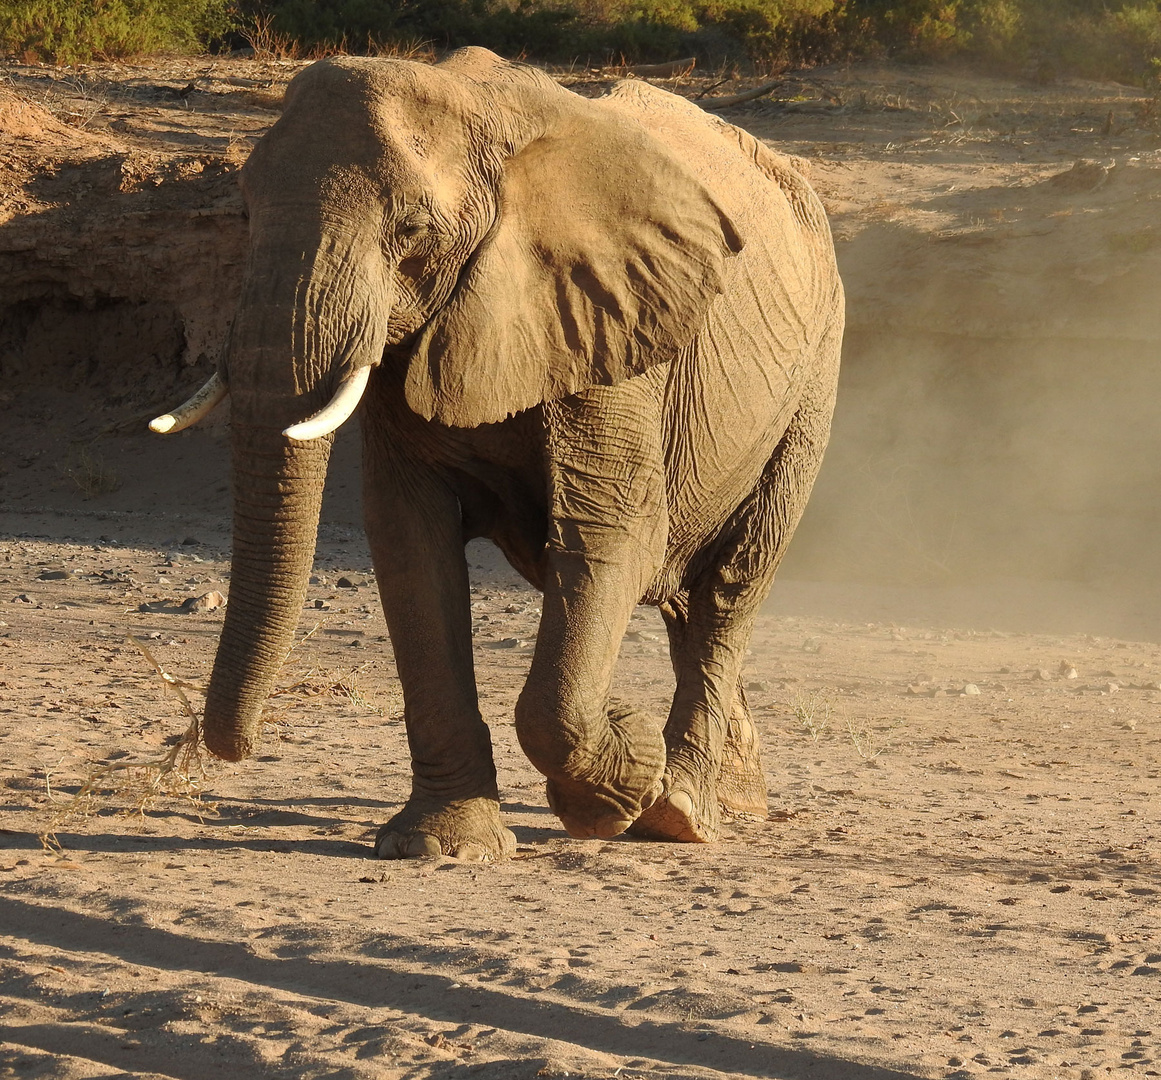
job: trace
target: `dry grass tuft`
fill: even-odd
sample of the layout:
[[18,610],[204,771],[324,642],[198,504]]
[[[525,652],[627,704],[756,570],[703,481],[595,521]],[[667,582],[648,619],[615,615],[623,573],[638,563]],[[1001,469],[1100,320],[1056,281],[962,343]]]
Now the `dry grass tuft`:
[[791,706],[794,717],[803,730],[809,734],[813,741],[817,742],[834,717],[835,705],[833,696],[825,692],[808,692],[797,695]]
[[86,498],[92,498],[117,491],[122,484],[116,472],[100,458],[93,455],[87,447],[81,449],[75,465],[67,471],[69,476]]
[[873,728],[867,723],[848,718],[846,722],[846,730],[851,743],[859,757],[868,763],[872,762],[891,746],[891,736],[903,721],[897,719],[887,729]]
[[[275,686],[269,697],[263,723],[277,739],[285,728],[289,712],[300,702],[325,697],[338,698],[368,713],[385,716],[387,707],[372,701],[360,685],[360,675],[374,665],[372,661],[367,661],[343,672],[324,667],[314,658],[304,658],[302,666],[287,682]],[[283,672],[289,667],[296,653],[324,627],[325,620],[319,622],[291,646],[283,663]]]
[[184,691],[202,689],[167,672],[144,644],[131,635],[127,640],[139,650],[170,692],[176,694],[189,721],[188,727],[163,756],[151,759],[118,761],[101,766],[87,776],[76,793],[66,799],[58,799],[52,788],[51,776],[46,774],[46,791],[54,810],[39,839],[46,853],[60,855],[64,851],[57,835],[66,824],[77,819],[90,817],[114,800],[125,801],[122,813],[137,817],[143,825],[146,814],[156,806],[158,799],[167,797],[181,799],[200,816],[217,813],[216,807],[202,800],[202,785],[207,775],[202,741],[201,718]]

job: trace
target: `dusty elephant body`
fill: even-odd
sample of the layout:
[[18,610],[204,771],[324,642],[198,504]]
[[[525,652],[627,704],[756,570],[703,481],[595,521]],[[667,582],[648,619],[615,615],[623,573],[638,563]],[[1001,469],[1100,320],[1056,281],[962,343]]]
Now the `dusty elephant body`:
[[[477,706],[465,541],[488,536],[545,596],[534,658],[515,715],[520,745],[547,779],[548,801],[572,835],[713,840],[722,806],[765,814],[765,783],[739,673],[754,618],[803,509],[829,436],[844,307],[826,218],[815,195],[785,159],[685,101],[640,83],[622,83],[601,100],[580,99],[537,72],[473,48],[434,66],[348,58],[315,64],[292,82],[283,116],[255,150],[242,175],[251,221],[251,260],[222,375],[233,400],[235,531],[231,597],[205,709],[205,740],[216,754],[235,760],[255,749],[262,706],[298,622],[310,570],[331,435],[363,389],[364,515],[403,693],[413,769],[413,794],[376,842],[383,858],[436,851],[484,859],[512,852],[515,840],[501,823],[490,738]],[[614,662],[635,604],[658,604],[668,627],[677,691],[666,724],[608,699]],[[341,401],[302,425],[336,393]]]

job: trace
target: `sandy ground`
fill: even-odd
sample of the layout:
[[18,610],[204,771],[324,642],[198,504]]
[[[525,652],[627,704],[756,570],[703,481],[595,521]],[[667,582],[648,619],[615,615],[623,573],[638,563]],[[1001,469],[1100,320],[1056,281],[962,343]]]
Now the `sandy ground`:
[[[285,669],[261,755],[241,765],[209,763],[199,800],[145,795],[141,779],[188,725],[180,704],[128,638],[138,638],[172,676],[201,686],[209,672],[222,608],[188,612],[183,603],[228,588],[228,509],[222,427],[156,442],[131,427],[158,402],[101,394],[97,382],[41,387],[15,376],[2,387],[8,432],[0,494],[0,1077],[533,1078],[811,1077],[856,1080],[1012,1075],[1087,1080],[1123,1070],[1161,1076],[1161,817],[1156,796],[1161,753],[1161,628],[1149,581],[1011,579],[860,582],[818,541],[829,512],[808,525],[756,631],[746,676],[762,737],[770,790],[769,822],[734,822],[714,846],[568,840],[545,805],[543,785],[517,747],[510,717],[536,631],[539,598],[482,542],[470,548],[480,700],[496,744],[504,815],[520,842],[516,858],[494,865],[370,859],[369,840],[406,797],[409,776],[399,688],[358,521],[354,434],[341,439],[300,643]],[[1042,188],[1101,137],[1126,167],[1099,210],[1140,224],[1159,185],[1146,100],[1124,88],[1075,84],[1043,88],[924,72],[865,69],[806,77],[781,101],[740,108],[730,118],[815,159],[815,179],[832,207],[858,326],[906,317],[883,287],[883,243],[860,248],[859,238],[895,222],[892,273],[917,232],[956,254],[995,244],[1080,247],[1097,175],[1054,204]],[[176,97],[208,61],[80,73],[84,94],[33,69],[12,67],[8,78],[82,131],[110,129],[152,147],[242,142],[274,116],[261,101],[229,110],[210,96],[267,94],[276,65]],[[640,609],[623,646],[618,692],[663,716],[673,685],[657,614]],[[1092,275],[1125,250],[1105,244],[1089,260]],[[947,321],[964,332],[971,309],[946,302]],[[87,778],[97,778],[93,800],[74,801]],[[855,453],[839,426],[835,459]]]

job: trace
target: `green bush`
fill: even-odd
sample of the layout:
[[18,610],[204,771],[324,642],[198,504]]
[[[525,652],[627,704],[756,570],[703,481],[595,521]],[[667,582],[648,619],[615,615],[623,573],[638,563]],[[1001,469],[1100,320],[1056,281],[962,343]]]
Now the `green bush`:
[[1111,77],[1140,83],[1149,80],[1154,70],[1153,60],[1161,56],[1161,10],[1154,0],[1109,5],[1104,10],[1090,11],[1085,9],[1097,5],[1065,5],[1066,10],[1054,18],[1048,5],[1041,0],[1041,10],[1030,18],[1029,36],[1040,51],[1054,60],[1061,69],[1096,78]]
[[506,55],[554,62],[659,61],[696,54],[704,65],[751,62],[764,71],[790,64],[875,55],[930,62],[961,58],[1009,71],[1024,70],[1030,62],[1042,69],[1156,85],[1161,55],[1161,0],[0,0],[0,52],[67,63],[97,58],[195,50],[231,33],[233,45],[249,41],[301,56],[340,49],[355,52],[427,46],[438,51],[476,43]]
[[209,42],[228,33],[235,25],[229,0],[0,0],[0,51],[24,58],[66,63],[167,52],[189,52],[204,49]]
[[855,53],[877,51],[906,59],[931,61],[957,56],[983,61],[1013,70],[1033,60],[1048,68],[1100,78],[1116,78],[1140,83],[1150,80],[1154,59],[1161,56],[1161,4],[1156,0],[848,0],[836,37],[845,38],[848,49]]
[[716,62],[728,58],[770,59],[790,49],[795,30],[833,8],[836,0],[518,0],[406,0],[391,4],[375,0],[258,0],[247,12],[253,18],[268,20],[268,31],[279,40],[295,42],[300,53],[331,47],[425,42],[441,50],[476,43],[506,54],[562,62],[577,60],[664,60],[696,52]]

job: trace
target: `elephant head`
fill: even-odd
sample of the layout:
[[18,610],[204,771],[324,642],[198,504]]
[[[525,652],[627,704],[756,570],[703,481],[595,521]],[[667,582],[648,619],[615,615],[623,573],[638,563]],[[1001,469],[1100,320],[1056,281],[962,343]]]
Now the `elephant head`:
[[178,430],[230,393],[234,484],[234,545],[230,600],[206,703],[205,739],[212,752],[235,761],[256,748],[262,707],[290,645],[306,594],[332,431],[352,413],[375,366],[399,364],[408,407],[432,421],[463,428],[491,422],[590,386],[617,382],[671,357],[695,334],[721,285],[725,259],[743,245],[726,213],[678,158],[615,107],[578,97],[532,68],[511,64],[483,50],[467,48],[435,66],[358,58],[326,60],[304,70],[290,83],[282,116],[255,148],[240,177],[250,223],[250,252],[241,297],[219,373],[198,399],[154,422],[155,430]]

